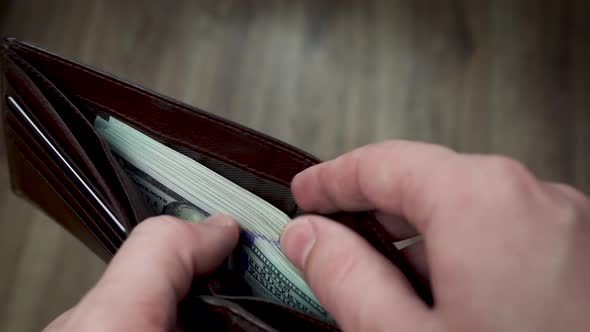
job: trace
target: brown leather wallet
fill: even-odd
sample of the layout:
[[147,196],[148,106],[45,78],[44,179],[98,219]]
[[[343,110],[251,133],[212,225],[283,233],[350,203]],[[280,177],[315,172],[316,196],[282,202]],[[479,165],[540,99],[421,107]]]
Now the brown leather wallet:
[[[197,160],[214,171],[264,199],[290,216],[299,212],[292,198],[289,187],[292,178],[301,171],[319,162],[316,158],[276,139],[69,60],[32,45],[9,38],[2,41],[2,118],[13,190],[43,210],[107,262],[113,256],[133,227],[153,214],[113,157],[112,153],[91,124],[91,120],[98,113],[105,113],[124,121],[175,150]],[[217,272],[206,278],[200,278],[180,307],[181,324],[187,329],[214,330],[226,329],[241,331],[307,330],[314,331],[336,330],[338,328],[295,309],[252,296],[247,288],[226,273]],[[341,213],[330,217],[346,225],[364,237],[379,251],[403,271],[418,294],[429,304],[433,302],[429,288],[403,260],[394,246],[392,237],[369,212],[361,213]]]

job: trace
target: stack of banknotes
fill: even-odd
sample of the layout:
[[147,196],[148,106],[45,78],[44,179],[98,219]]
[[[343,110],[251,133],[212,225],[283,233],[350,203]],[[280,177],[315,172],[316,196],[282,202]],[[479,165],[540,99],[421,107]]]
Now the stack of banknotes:
[[112,117],[107,120],[97,116],[94,125],[99,133],[109,144],[113,153],[125,172],[154,209],[154,214],[171,214],[187,220],[201,221],[211,214],[222,213],[235,217],[241,228],[241,236],[237,254],[230,264],[231,268],[242,277],[251,288],[254,295],[287,305],[326,320],[331,320],[298,271],[286,258],[282,252],[279,243],[280,234],[291,218],[269,203],[190,158],[164,145],[124,123]]

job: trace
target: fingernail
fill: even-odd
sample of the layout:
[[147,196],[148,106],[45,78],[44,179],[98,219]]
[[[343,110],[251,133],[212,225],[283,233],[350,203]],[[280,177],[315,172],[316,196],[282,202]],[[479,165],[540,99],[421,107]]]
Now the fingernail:
[[304,218],[293,221],[287,225],[282,234],[281,239],[281,246],[283,251],[289,260],[297,267],[302,270],[305,266],[308,256],[316,241],[316,237],[314,229],[311,223],[307,218]]
[[234,225],[235,221],[229,216],[220,214],[216,214],[216,215],[211,216],[204,221],[203,224],[211,225],[221,227],[229,227]]

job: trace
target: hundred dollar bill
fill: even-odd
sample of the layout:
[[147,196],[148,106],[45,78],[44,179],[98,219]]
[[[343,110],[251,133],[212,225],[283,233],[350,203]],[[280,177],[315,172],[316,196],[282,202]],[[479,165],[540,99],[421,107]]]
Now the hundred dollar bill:
[[240,245],[238,255],[238,262],[234,262],[235,268],[239,274],[251,288],[254,295],[265,298],[274,300],[276,302],[288,305],[306,313],[319,317],[327,321],[332,321],[325,309],[314,299],[310,297],[285,276],[279,269],[270,262],[259,245],[260,243],[269,240],[262,238],[258,235],[246,232],[242,232],[240,239]]
[[[280,248],[279,240],[273,240],[263,235],[242,230],[239,243],[234,254],[229,258],[228,267],[239,275],[251,288],[253,295],[269,299],[278,303],[284,304],[320,318],[331,323],[332,320],[326,311],[316,300],[303,291],[283,274],[280,269],[273,265],[265,253],[269,246]],[[209,214],[195,205],[191,203],[141,170],[136,167],[120,156],[114,153],[116,159],[126,174],[142,194],[144,199],[152,208],[155,214],[163,214],[172,215],[190,221],[203,221]]]
[[113,154],[125,173],[138,189],[144,199],[152,209],[154,214],[164,214],[173,215],[186,220],[199,221],[207,218],[208,214],[173,191],[160,183],[149,175],[139,169],[115,153]]

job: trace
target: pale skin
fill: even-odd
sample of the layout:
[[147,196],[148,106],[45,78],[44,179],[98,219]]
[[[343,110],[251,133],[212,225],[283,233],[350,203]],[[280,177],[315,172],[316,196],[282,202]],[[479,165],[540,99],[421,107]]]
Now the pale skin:
[[[375,211],[379,220],[398,240],[422,233],[424,241],[403,251],[409,260],[424,277],[430,279],[436,304],[429,308],[418,298],[400,272],[362,238],[345,227],[320,216],[310,215],[295,219],[285,230],[281,238],[281,245],[288,258],[301,269],[307,281],[321,302],[344,331],[586,331],[590,325],[590,266],[587,254],[590,250],[590,199],[569,186],[541,181],[519,163],[504,157],[459,154],[440,146],[402,141],[390,141],[363,147],[302,172],[293,180],[292,191],[299,206],[305,210],[320,213],[340,211]],[[213,270],[234,247],[238,237],[238,227],[229,217],[217,216],[206,225],[188,224],[170,217],[159,217],[140,224],[117,254],[96,286],[73,308],[54,321],[46,330],[73,331],[83,330],[118,331],[134,330],[165,331],[175,328],[176,306],[196,276]]]

